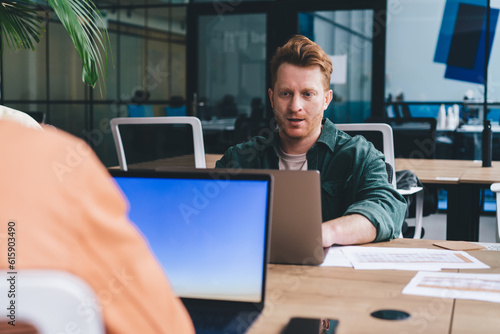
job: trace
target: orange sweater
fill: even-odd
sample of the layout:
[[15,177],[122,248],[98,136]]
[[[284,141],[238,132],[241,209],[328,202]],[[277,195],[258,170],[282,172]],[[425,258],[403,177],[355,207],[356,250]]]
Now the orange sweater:
[[7,269],[7,228],[9,220],[16,223],[16,270],[45,268],[66,271],[82,278],[93,288],[100,302],[107,333],[194,333],[193,326],[185,309],[179,299],[175,297],[162,270],[148,248],[147,244],[126,217],[126,204],[104,167],[89,147],[82,141],[62,131],[47,128],[43,131],[30,129],[8,121],[0,121],[0,269]]

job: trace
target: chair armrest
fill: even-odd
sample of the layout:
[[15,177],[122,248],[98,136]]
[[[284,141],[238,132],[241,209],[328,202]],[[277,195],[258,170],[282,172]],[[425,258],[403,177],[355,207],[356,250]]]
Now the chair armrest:
[[419,192],[423,190],[423,187],[412,187],[409,189],[395,189],[397,190],[399,194],[404,195],[411,195]]
[[500,183],[493,183],[490,188],[492,192],[496,192],[494,193],[500,192]]

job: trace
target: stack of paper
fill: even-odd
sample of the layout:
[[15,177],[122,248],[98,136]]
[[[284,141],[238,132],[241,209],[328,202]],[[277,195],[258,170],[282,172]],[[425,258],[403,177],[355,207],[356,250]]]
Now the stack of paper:
[[338,265],[345,266],[345,260],[341,260],[339,249],[355,269],[389,269],[437,271],[443,269],[477,269],[490,268],[488,266],[467,253],[462,251],[439,250],[435,249],[405,248],[360,247],[358,246],[348,246],[350,247],[332,248],[327,255],[323,264],[325,266],[334,266]]
[[418,272],[410,282],[403,290],[402,294],[409,294],[445,298],[468,299],[495,302],[500,303],[500,274],[455,273],[441,272]]

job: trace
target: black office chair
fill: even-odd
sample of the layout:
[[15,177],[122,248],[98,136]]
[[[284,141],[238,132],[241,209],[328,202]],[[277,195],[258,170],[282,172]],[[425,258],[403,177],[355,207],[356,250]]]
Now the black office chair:
[[45,123],[45,112],[41,111],[26,111],[28,112],[24,112],[27,114],[37,121],[39,123]]
[[435,118],[416,118],[406,117],[404,118],[369,118],[364,121],[367,123],[385,123],[391,126],[393,130],[395,158],[431,159],[435,158],[436,142],[436,128],[437,122]]
[[[385,155],[386,167],[389,176],[388,180],[401,195],[408,197],[409,196],[416,196],[414,215],[416,219],[416,223],[415,227],[412,227],[413,231],[412,238],[422,238],[424,231],[422,227],[423,207],[423,187],[416,185],[403,189],[398,188],[396,180],[396,174],[394,171],[394,146],[393,133],[391,127],[383,123],[361,124],[352,123],[354,124],[336,124],[337,128],[352,136],[359,135],[363,136]],[[407,228],[408,229],[406,224],[402,231],[403,236]],[[409,214],[410,206],[407,211]]]
[[[393,130],[395,158],[430,159],[434,159],[436,150],[436,128],[437,122],[435,118],[429,118],[425,117],[419,118],[403,117],[405,118],[369,118],[364,122],[371,123],[385,123],[391,126]],[[428,186],[424,186],[424,193],[423,216],[425,217],[437,212],[438,194],[438,188]],[[415,218],[415,204],[411,197],[406,199],[411,203],[408,210],[408,218]]]

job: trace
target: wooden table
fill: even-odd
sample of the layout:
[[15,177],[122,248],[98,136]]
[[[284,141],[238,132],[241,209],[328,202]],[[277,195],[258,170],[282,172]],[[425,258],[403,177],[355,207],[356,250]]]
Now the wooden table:
[[443,184],[458,184],[461,177],[467,169],[477,166],[481,166],[480,162],[465,160],[455,160],[433,159],[407,159],[397,158],[395,161],[395,166],[396,170],[410,170],[415,173],[422,183]]
[[[179,168],[194,168],[195,161],[194,154],[189,155],[184,155],[168,158],[158,159],[156,160],[143,162],[139,163],[129,164],[128,169],[146,169],[153,170],[172,167]],[[214,169],[216,162],[223,156],[220,154],[206,154],[205,156],[206,164],[206,168]],[[119,169],[119,166],[113,166],[107,168],[114,169]]]
[[215,168],[215,165],[218,160],[224,155],[220,154],[207,154],[205,155],[206,163],[206,167],[209,168]]
[[427,159],[395,159],[396,170],[409,169],[415,173],[422,183],[437,185],[448,191],[447,230],[447,240],[461,240],[478,241],[479,233],[480,201],[480,195],[481,189],[488,188],[492,183],[500,182],[500,162],[493,162],[492,167],[483,169],[481,161],[451,160]]
[[[306,317],[339,319],[338,333],[454,333],[499,333],[500,325],[500,304],[496,303],[405,295],[400,292],[414,276],[417,271],[377,270],[356,270],[351,268],[280,265],[269,265],[266,293],[266,303],[262,314],[252,326],[248,334],[280,333],[291,317],[297,316]],[[500,273],[500,253],[493,251],[470,251],[471,254],[493,268],[473,271],[459,270],[465,272]],[[436,248],[430,240],[396,239],[390,242],[374,244],[368,246]],[[369,313],[382,309],[398,309],[410,313],[411,319],[395,321],[382,320],[371,317]]]

